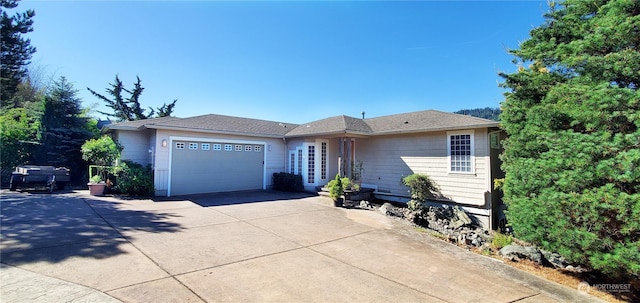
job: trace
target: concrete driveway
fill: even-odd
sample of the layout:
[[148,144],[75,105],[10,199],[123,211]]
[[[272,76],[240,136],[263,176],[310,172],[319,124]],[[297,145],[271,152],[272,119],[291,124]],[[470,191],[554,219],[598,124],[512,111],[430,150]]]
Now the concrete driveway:
[[1,191],[1,301],[7,302],[186,302],[439,302],[584,302],[597,300],[577,290],[558,285],[512,268],[498,261],[477,255],[435,239],[417,231],[407,223],[371,211],[334,208],[328,198],[307,195],[264,191],[183,197],[179,199],[151,200],[125,200],[108,197],[92,197],[85,191],[48,194]]

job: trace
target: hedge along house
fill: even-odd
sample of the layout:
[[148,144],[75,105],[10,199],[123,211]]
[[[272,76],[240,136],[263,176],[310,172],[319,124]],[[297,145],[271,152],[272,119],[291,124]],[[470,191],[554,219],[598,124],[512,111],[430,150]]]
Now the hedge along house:
[[439,185],[441,197],[432,201],[433,205],[458,205],[474,215],[484,226],[496,228],[501,204],[499,192],[493,189],[493,180],[505,176],[500,169],[500,140],[505,137],[497,122],[469,116],[428,110],[364,119],[345,116],[337,116],[299,125],[287,123],[210,114],[188,118],[169,117],[118,123],[106,126],[103,131],[110,134],[123,146],[122,159],[152,165],[157,196],[168,196],[271,188],[271,175],[276,172],[287,172],[302,175],[305,190],[313,191],[329,182],[337,173],[350,177],[354,174],[353,163],[362,164],[362,186],[375,189],[375,197],[396,202],[407,202],[410,198],[408,188],[401,183],[401,178],[416,172],[430,176]]

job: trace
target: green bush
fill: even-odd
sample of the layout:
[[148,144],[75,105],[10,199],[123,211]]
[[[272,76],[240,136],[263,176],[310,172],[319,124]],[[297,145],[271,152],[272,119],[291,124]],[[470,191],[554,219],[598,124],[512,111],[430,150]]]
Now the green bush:
[[421,174],[412,174],[407,176],[402,179],[402,183],[410,188],[411,198],[418,201],[426,201],[434,198],[439,191],[437,186],[427,175]]
[[422,209],[424,204],[422,203],[424,202],[412,199],[407,203],[407,205],[408,209],[413,211]]
[[500,249],[506,246],[511,244],[513,240],[511,235],[507,235],[499,233],[495,233],[491,242],[491,244],[494,248],[499,250]]
[[112,190],[118,193],[136,196],[151,196],[155,194],[155,192],[152,169],[150,165],[145,166],[131,161],[126,160],[113,168],[112,172],[115,177],[115,182]]
[[333,200],[336,200],[341,197],[344,193],[344,188],[342,183],[342,179],[338,173],[335,178],[328,183],[329,190],[330,196]]
[[[121,147],[110,137],[105,135],[97,139],[92,139],[88,140],[81,146],[82,158],[84,160],[89,164],[98,166],[98,170],[97,174],[100,175],[102,180],[106,180],[108,176],[105,167],[112,165],[112,163],[120,157]],[[89,178],[93,177],[91,170],[89,173]]]
[[304,190],[303,181],[302,176],[300,175],[282,172],[272,174],[272,179],[273,189],[282,191],[291,192],[300,192]]

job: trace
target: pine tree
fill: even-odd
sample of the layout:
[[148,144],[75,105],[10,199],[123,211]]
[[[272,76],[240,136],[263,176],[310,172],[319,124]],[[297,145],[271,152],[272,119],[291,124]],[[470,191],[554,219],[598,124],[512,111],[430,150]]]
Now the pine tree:
[[92,137],[92,133],[89,129],[89,119],[84,115],[84,111],[81,106],[81,101],[77,96],[77,91],[72,84],[67,81],[65,77],[60,77],[60,79],[54,82],[50,93],[45,96],[43,104],[43,112],[40,122],[40,147],[35,156],[35,162],[44,165],[64,166],[70,168],[73,173],[72,176],[75,180],[82,178],[85,170],[85,164],[82,158],[80,148],[84,142]]
[[531,37],[512,52],[520,69],[514,74],[502,74],[505,80],[503,84],[509,91],[502,106],[501,123],[508,134],[503,157],[506,174],[504,185],[504,199],[508,206],[508,218],[516,236],[562,254],[572,260],[599,271],[610,277],[640,277],[640,95],[638,88],[640,81],[640,1],[616,0],[612,1],[598,0],[591,1],[567,0],[558,4],[552,3],[544,24],[530,31]]
[[23,35],[33,31],[33,18],[36,13],[32,10],[10,16],[8,15],[5,9],[12,9],[18,6],[18,0],[0,0],[0,86],[0,99],[2,108],[12,105],[11,100],[18,88],[18,86],[27,75],[27,66],[30,62],[31,56],[36,52],[36,48],[30,45],[30,39],[25,39]]
[[[112,98],[112,99],[100,94],[89,88],[87,88],[92,94],[106,103],[106,106],[112,109],[114,113],[101,112],[100,110],[99,113],[115,118],[119,121],[132,121],[152,118],[156,112],[153,108],[149,108],[149,113],[145,113],[146,110],[142,108],[139,99],[144,89],[141,85],[141,81],[138,76],[135,84],[133,90],[129,90],[125,88],[122,82],[116,74],[114,83],[109,83],[110,87],[105,90]],[[175,106],[176,100],[174,100],[171,104],[162,104],[164,105],[158,109],[158,117],[165,117],[171,115]],[[128,98],[123,97],[123,91],[130,95]]]

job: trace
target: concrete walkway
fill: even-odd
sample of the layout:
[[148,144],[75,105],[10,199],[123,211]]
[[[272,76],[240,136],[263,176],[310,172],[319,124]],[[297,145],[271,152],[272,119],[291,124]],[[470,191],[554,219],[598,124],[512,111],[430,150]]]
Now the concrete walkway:
[[477,255],[422,234],[407,223],[370,211],[333,208],[329,199],[301,194],[290,194],[268,191],[183,197],[179,199],[149,200],[124,200],[107,197],[92,197],[85,191],[48,194],[1,191],[0,302],[185,302],[390,302],[600,302],[586,294],[545,280],[512,268],[498,261]]

